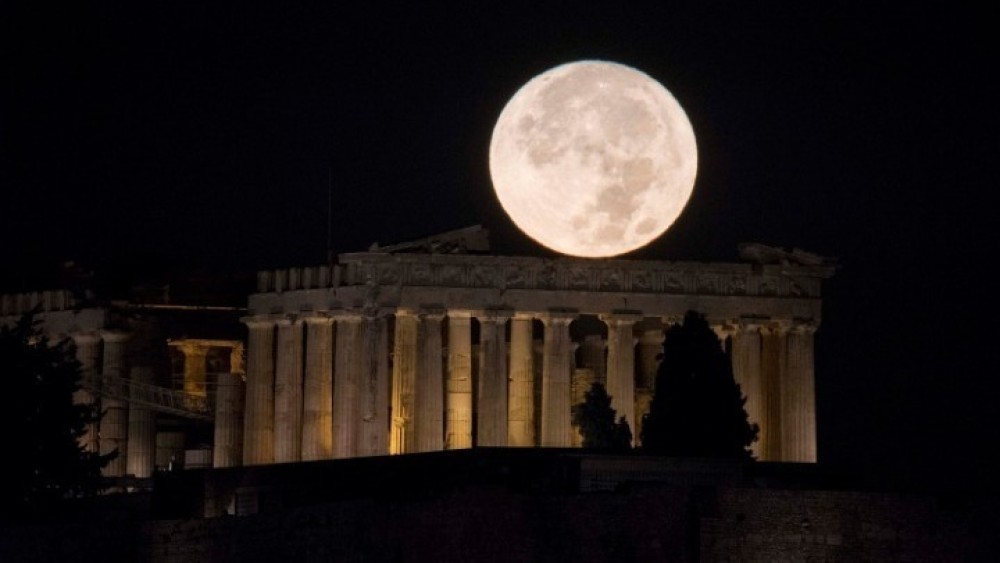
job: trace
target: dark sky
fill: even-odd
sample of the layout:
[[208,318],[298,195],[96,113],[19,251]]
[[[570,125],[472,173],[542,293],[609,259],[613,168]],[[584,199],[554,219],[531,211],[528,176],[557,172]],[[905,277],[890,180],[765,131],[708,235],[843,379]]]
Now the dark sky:
[[154,6],[13,8],[5,13],[0,133],[0,248],[4,288],[17,289],[68,259],[100,266],[215,268],[242,270],[320,263],[326,254],[328,170],[332,171],[334,251],[354,251],[480,223],[491,230],[497,253],[549,255],[510,224],[492,193],[486,161],[491,128],[508,98],[529,78],[560,63],[593,57],[635,66],[663,83],[684,106],[699,143],[699,173],[692,199],[677,224],[634,258],[735,261],[739,242],[757,242],[837,257],[842,267],[827,286],[823,325],[817,335],[820,457],[844,467],[902,471],[902,475],[956,482],[988,476],[997,439],[996,285],[986,269],[997,258],[993,212],[996,152],[995,33],[986,12],[950,3],[948,8],[844,8],[812,2],[780,8],[676,8],[615,2],[588,9],[517,7],[506,1],[439,7],[305,8],[282,5],[269,9]]

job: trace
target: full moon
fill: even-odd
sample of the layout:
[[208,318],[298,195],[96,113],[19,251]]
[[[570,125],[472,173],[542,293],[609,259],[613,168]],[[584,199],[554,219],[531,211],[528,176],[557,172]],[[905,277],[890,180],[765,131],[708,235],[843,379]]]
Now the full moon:
[[697,148],[691,124],[678,102],[661,84],[644,73],[625,65],[602,61],[580,61],[557,66],[535,77],[520,88],[505,106],[493,130],[489,156],[490,172],[495,192],[503,208],[519,228],[542,245],[568,255],[596,258],[620,255],[644,246],[664,233],[678,217],[692,194],[697,167]]

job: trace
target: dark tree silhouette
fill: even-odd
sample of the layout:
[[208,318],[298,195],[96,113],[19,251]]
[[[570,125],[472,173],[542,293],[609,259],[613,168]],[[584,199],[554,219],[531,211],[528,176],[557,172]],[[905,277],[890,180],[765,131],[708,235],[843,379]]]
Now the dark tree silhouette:
[[629,450],[631,446],[632,433],[624,417],[615,422],[616,411],[611,408],[611,398],[607,393],[605,387],[599,383],[593,383],[590,390],[586,392],[584,402],[572,406],[572,423],[580,428],[584,448],[617,451]]
[[79,442],[88,423],[99,421],[100,413],[93,405],[73,404],[73,394],[80,386],[81,372],[72,345],[68,339],[54,344],[38,329],[34,313],[27,313],[11,326],[0,327],[0,377],[7,400],[0,410],[0,427],[6,429],[3,479],[0,483],[0,520],[14,520],[42,513],[64,499],[94,495],[104,487],[100,471],[118,452],[102,456],[84,450]]
[[744,406],[746,400],[734,378],[730,362],[713,331],[702,314],[690,310],[685,316],[683,324],[671,327],[665,332],[663,359],[656,378],[655,393],[649,412],[644,418],[642,434],[642,447],[647,452],[664,455],[712,458],[753,459],[749,446],[757,439],[758,429],[757,424],[751,424]]

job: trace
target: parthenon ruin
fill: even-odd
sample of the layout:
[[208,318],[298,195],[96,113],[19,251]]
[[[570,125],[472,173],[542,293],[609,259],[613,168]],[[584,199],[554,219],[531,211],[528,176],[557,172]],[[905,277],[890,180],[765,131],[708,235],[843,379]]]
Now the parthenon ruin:
[[0,319],[40,306],[44,329],[54,336],[71,336],[90,384],[77,395],[80,401],[100,400],[107,415],[87,437],[87,447],[103,453],[118,448],[122,455],[105,470],[110,475],[148,477],[164,456],[184,455],[184,428],[163,427],[156,412],[197,419],[213,426],[203,457],[205,466],[227,467],[481,447],[579,447],[581,438],[571,423],[571,409],[595,381],[605,385],[618,414],[625,417],[638,445],[643,414],[648,410],[662,353],[663,331],[691,309],[704,314],[717,333],[744,394],[750,419],[761,427],[754,455],[765,461],[815,462],[817,458],[813,336],[821,321],[821,284],[836,270],[831,261],[798,250],[788,251],[760,245],[741,245],[739,263],[514,257],[465,252],[465,232],[457,245],[446,237],[422,246],[374,247],[367,252],[341,254],[331,264],[257,272],[257,288],[238,317],[246,329],[246,339],[173,337],[163,344],[183,360],[181,382],[165,383],[149,354],[151,332],[102,308],[80,308],[65,291],[3,296]]

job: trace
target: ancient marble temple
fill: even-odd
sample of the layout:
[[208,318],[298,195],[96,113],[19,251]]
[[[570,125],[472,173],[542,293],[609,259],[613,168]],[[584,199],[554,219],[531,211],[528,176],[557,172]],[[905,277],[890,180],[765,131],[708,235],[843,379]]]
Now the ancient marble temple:
[[743,244],[740,263],[717,263],[512,257],[445,251],[428,244],[340,255],[334,265],[258,272],[258,292],[249,296],[248,315],[242,319],[248,330],[243,428],[215,435],[242,437],[242,444],[218,443],[214,447],[242,453],[216,458],[216,466],[265,464],[476,447],[573,447],[581,441],[571,422],[571,408],[594,381],[605,384],[617,414],[625,417],[637,438],[654,390],[655,373],[661,360],[663,331],[691,309],[706,314],[731,360],[735,375],[747,398],[746,409],[762,430],[754,451],[761,460],[815,462],[814,334],[821,321],[821,282],[833,274],[831,262],[811,254]]

